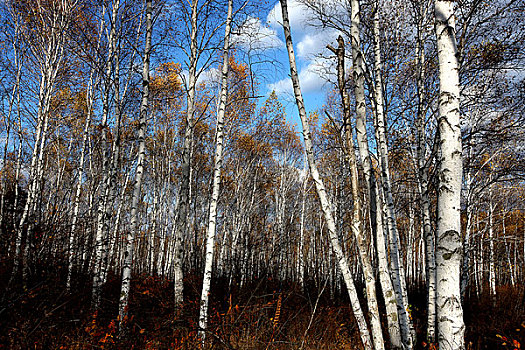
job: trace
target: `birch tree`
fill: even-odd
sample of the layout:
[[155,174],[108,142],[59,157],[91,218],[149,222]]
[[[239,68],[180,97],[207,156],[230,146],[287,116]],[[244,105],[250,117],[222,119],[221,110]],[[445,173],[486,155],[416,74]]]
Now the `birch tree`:
[[[66,39],[66,32],[71,20],[71,16],[77,2],[58,1],[45,5],[39,2],[37,6],[33,8],[28,4],[18,4],[12,11],[19,11],[27,15],[22,35],[29,46],[29,51],[39,72],[39,86],[35,136],[29,169],[28,196],[17,229],[14,267],[12,271],[12,277],[16,275],[19,267],[23,233],[26,232],[26,240],[23,254],[24,268],[24,276],[27,277],[26,265],[31,243],[31,230],[34,223],[31,218],[39,192],[38,190],[41,180],[44,155],[49,125],[51,99],[55,91],[58,72],[65,59]],[[33,26],[39,28],[38,33]]]
[[[400,255],[400,245],[395,212],[392,190],[388,154],[385,108],[383,95],[382,64],[379,27],[378,18],[374,18],[374,45],[375,87],[374,92],[375,114],[374,123],[375,128],[377,149],[381,176],[382,191],[386,204],[386,223],[389,235],[390,251],[390,260],[394,290],[395,290],[399,313],[401,331],[403,342],[408,349],[414,347],[415,335],[408,311],[408,302],[405,275],[403,266]],[[379,7],[376,7],[376,16],[378,16]]]
[[361,337],[362,342],[365,349],[373,349],[373,346],[368,328],[357,294],[352,274],[347,261],[340,244],[337,234],[336,227],[324,184],[320,177],[315,161],[310,130],[303,98],[301,91],[294,53],[286,0],[280,0],[281,5],[283,22],[282,22],[290,66],[290,71],[295,98],[302,124],[305,149],[312,178],[315,184],[318,196],[321,203],[321,208],[325,218],[330,237],[331,246],[343,275],[349,295],[353,311],[357,322]]
[[[109,47],[108,53],[105,64],[105,73],[103,77],[104,83],[104,91],[102,95],[102,120],[101,125],[103,129],[102,136],[103,155],[102,166],[103,177],[100,188],[100,194],[97,207],[97,223],[95,237],[95,242],[94,271],[92,289],[92,307],[94,310],[98,309],[100,303],[102,287],[104,283],[107,257],[107,250],[109,246],[108,228],[109,222],[110,198],[114,184],[113,179],[114,168],[113,167],[118,158],[114,151],[118,150],[119,126],[119,122],[116,127],[117,135],[114,135],[112,142],[109,140],[111,104],[111,92],[116,86],[120,84],[116,67],[116,63],[119,54],[117,45],[120,33],[117,31],[118,19],[119,21],[120,0],[116,0],[112,5],[109,23],[108,43]],[[106,8],[104,5],[103,12],[104,16]]]
[[177,204],[178,210],[175,223],[174,234],[175,245],[174,246],[174,299],[177,308],[184,302],[183,293],[183,272],[182,268],[183,238],[187,226],[190,202],[190,180],[192,143],[195,112],[195,97],[197,81],[198,45],[197,38],[198,32],[198,0],[192,0],[191,5],[190,24],[189,22],[190,31],[189,46],[190,44],[189,58],[188,77],[186,95],[187,99],[185,121],[185,128],[183,142],[183,147],[179,196]]
[[439,117],[438,121],[439,133],[439,179],[437,225],[436,264],[436,298],[439,348],[445,350],[465,349],[464,334],[465,329],[461,302],[460,283],[462,246],[461,241],[460,201],[462,177],[462,154],[460,120],[460,102],[459,79],[456,39],[455,34],[454,1],[436,0],[435,5],[435,26],[439,66]]
[[[126,243],[124,253],[124,261],[122,271],[122,277],[119,307],[119,319],[120,323],[125,322],[128,312],[128,304],[133,262],[133,250],[134,240],[137,235],[139,226],[138,219],[138,208],[141,197],[141,190],[144,171],[145,153],[145,140],[147,128],[147,117],[149,109],[150,85],[150,59],[152,47],[152,33],[153,29],[152,8],[152,0],[145,0],[145,6],[146,28],[143,59],[142,82],[142,99],[139,113],[138,134],[138,147],[137,166],[135,172],[135,177],[131,207],[131,226],[126,238]],[[121,332],[124,330],[120,327]]]
[[206,242],[206,249],[203,284],[200,303],[199,330],[201,339],[204,341],[207,327],[207,322],[208,306],[212,273],[217,217],[217,205],[219,197],[220,182],[223,158],[224,117],[225,113],[228,91],[229,48],[229,43],[231,31],[231,25],[233,14],[233,0],[228,0],[223,52],[223,59],[221,75],[221,86],[217,111],[216,126],[215,147],[212,192],[209,209],[209,215]]
[[353,135],[350,123],[350,102],[349,97],[346,91],[346,84],[344,64],[345,52],[344,39],[339,35],[337,50],[328,45],[329,49],[337,55],[337,69],[338,83],[343,109],[343,121],[345,153],[350,166],[350,171],[353,205],[353,213],[351,227],[352,233],[356,239],[366,285],[366,292],[373,340],[375,349],[382,349],[384,346],[376,293],[375,286],[376,282],[370,257],[368,253],[368,245],[364,236],[364,225],[362,221],[362,200],[359,191],[358,168],[353,141]]

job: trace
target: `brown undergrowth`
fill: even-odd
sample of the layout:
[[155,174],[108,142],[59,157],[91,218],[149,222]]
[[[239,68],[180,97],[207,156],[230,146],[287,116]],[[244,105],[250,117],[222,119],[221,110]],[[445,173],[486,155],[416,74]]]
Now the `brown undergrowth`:
[[[197,349],[202,347],[197,335],[198,303],[201,277],[194,273],[185,278],[185,305],[176,313],[172,300],[173,283],[157,276],[134,276],[125,336],[119,338],[117,328],[118,298],[120,285],[117,276],[110,274],[103,293],[102,307],[97,313],[90,312],[90,275],[78,275],[70,293],[65,288],[65,269],[60,266],[35,265],[26,284],[16,283],[8,287],[10,264],[4,260],[1,265],[0,349]],[[360,349],[359,335],[345,293],[332,293],[321,285],[312,284],[303,292],[295,285],[276,282],[269,278],[261,278],[243,286],[224,280],[215,281],[211,298],[209,328],[205,349]],[[501,286],[495,304],[486,296],[467,298],[465,306],[466,336],[467,349],[521,349],[525,341],[525,311],[524,289]],[[415,290],[411,294],[411,310],[418,334],[418,349],[430,348],[423,340],[425,326],[424,295],[422,291]]]

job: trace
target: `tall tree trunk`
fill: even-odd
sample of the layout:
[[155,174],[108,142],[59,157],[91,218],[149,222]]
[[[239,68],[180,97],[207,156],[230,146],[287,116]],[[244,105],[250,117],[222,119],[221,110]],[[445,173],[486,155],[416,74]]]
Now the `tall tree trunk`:
[[299,284],[302,290],[304,290],[305,278],[305,258],[304,251],[305,231],[306,209],[307,192],[308,190],[307,186],[309,177],[310,176],[307,163],[306,155],[305,153],[303,161],[304,166],[303,170],[304,174],[301,196],[301,203],[300,226],[300,234],[298,251],[297,258],[297,262],[298,278]]
[[353,135],[350,122],[350,100],[346,90],[346,84],[344,64],[345,52],[344,39],[339,35],[337,50],[329,46],[327,47],[337,55],[338,64],[337,65],[339,90],[343,108],[343,123],[345,154],[350,167],[350,171],[353,205],[353,214],[351,228],[357,243],[358,252],[360,257],[364,276],[372,335],[375,350],[384,349],[384,343],[382,333],[375,286],[375,277],[370,257],[368,253],[368,244],[364,235],[362,216],[362,201],[359,192],[358,168],[353,141]]
[[[23,261],[26,261],[29,253],[31,228],[34,222],[30,219],[36,204],[38,184],[41,183],[44,149],[47,139],[47,132],[49,124],[49,114],[51,101],[55,88],[56,80],[59,68],[64,58],[64,32],[67,25],[66,14],[68,7],[50,12],[47,16],[52,16],[56,24],[51,28],[46,28],[49,32],[48,37],[42,38],[43,43],[43,47],[31,47],[31,50],[39,63],[40,75],[40,79],[35,136],[35,140],[32,151],[28,182],[28,191],[27,198],[21,218],[17,228],[17,234],[14,265],[12,273],[12,278],[16,275],[19,267],[19,258],[21,250],[23,232],[27,221],[28,225],[26,232],[26,241],[23,254]],[[24,263],[24,277],[26,277],[27,271]],[[46,17],[41,13],[35,15]],[[34,11],[43,11],[41,8]]]
[[378,258],[378,266],[380,282],[386,310],[387,314],[388,330],[389,332],[391,345],[393,349],[400,349],[403,347],[400,328],[397,301],[388,264],[388,260],[386,247],[383,217],[383,211],[381,207],[382,201],[380,197],[381,190],[376,181],[376,201],[378,208],[376,218],[377,222],[376,247]]
[[124,255],[124,261],[122,269],[122,277],[120,298],[119,305],[119,320],[120,324],[119,331],[124,331],[123,322],[126,322],[128,311],[128,305],[131,277],[133,258],[133,250],[134,240],[138,232],[138,209],[141,196],[141,189],[144,170],[145,148],[145,139],[147,128],[147,117],[149,105],[150,67],[150,62],[152,34],[153,27],[152,18],[152,0],[146,0],[146,29],[143,60],[142,81],[142,99],[141,103],[138,127],[138,151],[137,166],[135,172],[135,178],[131,208],[131,227],[127,234]]
[[424,22],[427,12],[427,7],[422,3],[417,5],[418,17],[416,52],[418,68],[416,85],[417,91],[417,114],[415,123],[416,127],[416,149],[417,165],[418,169],[417,173],[419,200],[421,206],[422,224],[426,255],[425,258],[426,276],[427,292],[427,341],[431,343],[435,343],[436,323],[436,303],[435,290],[436,286],[435,269],[435,236],[431,225],[428,172],[429,166],[426,157],[426,108],[424,104],[425,100],[425,80],[426,76],[425,67],[425,55],[423,34],[424,26]]
[[[117,22],[120,5],[120,0],[117,0],[113,5],[111,16],[108,41],[109,45],[109,50],[106,63],[106,69],[104,79],[104,86],[105,90],[102,99],[102,105],[103,113],[101,126],[102,130],[102,142],[103,152],[102,168],[103,176],[100,188],[100,194],[97,207],[97,222],[95,236],[95,244],[92,295],[91,305],[93,310],[98,309],[100,303],[102,287],[105,279],[106,256],[108,243],[108,226],[112,187],[113,174],[115,169],[113,169],[116,161],[115,147],[119,135],[113,135],[114,142],[110,142],[108,135],[110,132],[110,126],[108,121],[110,117],[110,110],[111,86],[115,84],[115,89],[119,83],[113,75],[117,75],[118,71],[114,66],[117,54]],[[118,98],[117,92],[115,91],[115,97]]]
[[208,229],[207,233],[205,263],[202,292],[200,305],[199,328],[200,337],[204,341],[207,328],[207,322],[208,306],[213,264],[215,237],[216,233],[217,211],[217,205],[219,197],[222,164],[223,158],[223,138],[224,118],[228,93],[229,47],[229,38],[230,38],[233,7],[233,0],[228,0],[227,18],[225,28],[223,55],[223,62],[221,76],[221,87],[217,112],[216,129],[215,150],[212,193],[209,209]]
[[493,304],[495,304],[496,298],[496,280],[495,265],[494,242],[494,215],[493,194],[492,185],[490,185],[489,190],[489,208],[488,223],[489,245],[489,286],[491,296],[493,300]]
[[186,121],[183,145],[183,150],[181,170],[181,177],[177,217],[175,225],[174,270],[174,297],[176,308],[180,307],[184,301],[183,294],[183,272],[182,268],[183,252],[183,238],[188,220],[190,201],[190,182],[191,160],[191,153],[194,122],[197,65],[197,38],[198,0],[193,0],[191,4],[191,18],[190,49],[187,94]]
[[366,111],[365,88],[365,83],[364,60],[361,48],[360,31],[360,0],[351,0],[351,44],[354,88],[356,115],[356,136],[358,148],[367,184],[370,184],[371,174],[371,163],[368,146],[368,141],[366,127]]
[[354,281],[346,258],[343,253],[337,234],[336,227],[324,184],[317,169],[314,157],[312,140],[306,112],[302,94],[301,92],[293,47],[286,0],[280,0],[283,20],[283,27],[290,66],[291,77],[295,98],[302,124],[305,149],[312,178],[314,182],[321,204],[322,209],[329,233],[332,249],[336,257],[348,290],[352,308],[357,322],[361,337],[362,342],[365,349],[373,349],[373,346],[366,322],[356,291]]
[[360,37],[360,0],[351,0],[351,26],[350,30],[351,40],[352,68],[353,80],[354,84],[355,110],[356,116],[355,123],[357,146],[359,156],[359,160],[363,168],[364,175],[367,185],[364,206],[368,212],[369,225],[372,231],[372,239],[376,234],[376,217],[377,209],[375,190],[376,189],[375,178],[372,173],[372,164],[369,149],[366,123],[367,125],[365,91],[365,66]]
[[414,345],[415,334],[408,310],[408,301],[406,287],[405,274],[399,250],[399,235],[397,229],[396,217],[392,193],[389,166],[385,119],[383,91],[382,70],[382,65],[379,24],[379,6],[376,2],[374,21],[374,58],[375,80],[374,98],[375,104],[375,118],[376,140],[380,167],[381,181],[383,188],[383,192],[386,202],[386,213],[387,225],[390,236],[390,244],[391,266],[394,290],[397,298],[399,318],[401,334],[404,345],[410,350]]
[[461,302],[460,283],[462,248],[461,240],[460,201],[462,177],[462,153],[460,119],[460,96],[457,49],[455,35],[454,1],[444,0],[435,0],[435,25],[439,66],[440,89],[439,94],[439,152],[440,156],[439,169],[438,211],[436,259],[438,340],[440,350],[464,349],[464,333],[465,329]]
[[86,92],[86,113],[87,113],[84,127],[82,140],[81,153],[79,164],[76,189],[73,200],[73,209],[71,221],[71,228],[69,233],[68,256],[68,271],[66,283],[66,287],[69,291],[71,287],[71,281],[73,270],[73,260],[76,252],[74,247],[74,243],[76,238],[76,232],[80,203],[80,198],[83,180],[87,145],[91,124],[93,100],[93,78],[94,70],[92,70],[90,76]]

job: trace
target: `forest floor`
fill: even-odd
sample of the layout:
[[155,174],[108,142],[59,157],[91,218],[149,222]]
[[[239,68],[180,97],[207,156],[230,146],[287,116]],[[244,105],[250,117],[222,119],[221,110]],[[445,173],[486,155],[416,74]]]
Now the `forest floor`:
[[[154,276],[134,276],[130,301],[130,316],[126,336],[119,338],[116,326],[120,284],[115,275],[109,275],[103,294],[102,306],[98,314],[90,311],[91,280],[89,276],[76,276],[72,290],[68,292],[65,287],[65,270],[62,266],[36,265],[31,271],[31,277],[25,285],[13,282],[7,290],[11,262],[0,260],[0,349],[198,349],[197,326],[201,277],[196,274],[185,277],[185,303],[180,311],[175,314],[173,302],[173,285],[170,281]],[[343,292],[332,296],[328,286],[310,286],[303,293],[296,285],[286,285],[266,278],[246,284],[243,288],[216,280],[212,291],[207,349],[360,349],[359,335],[347,300]],[[525,285],[518,288],[499,286],[495,302],[488,296],[466,298],[465,303],[466,343],[468,349],[520,349],[525,346]],[[425,325],[425,294],[421,288],[410,292],[411,313],[418,335],[417,349],[429,349],[433,346],[424,343]]]

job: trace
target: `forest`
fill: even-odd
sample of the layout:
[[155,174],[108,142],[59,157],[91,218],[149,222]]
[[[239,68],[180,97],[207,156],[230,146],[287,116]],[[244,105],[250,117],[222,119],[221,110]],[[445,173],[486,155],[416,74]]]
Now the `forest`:
[[0,349],[422,349],[435,350],[522,349],[525,338],[525,0],[1,0],[0,11]]

